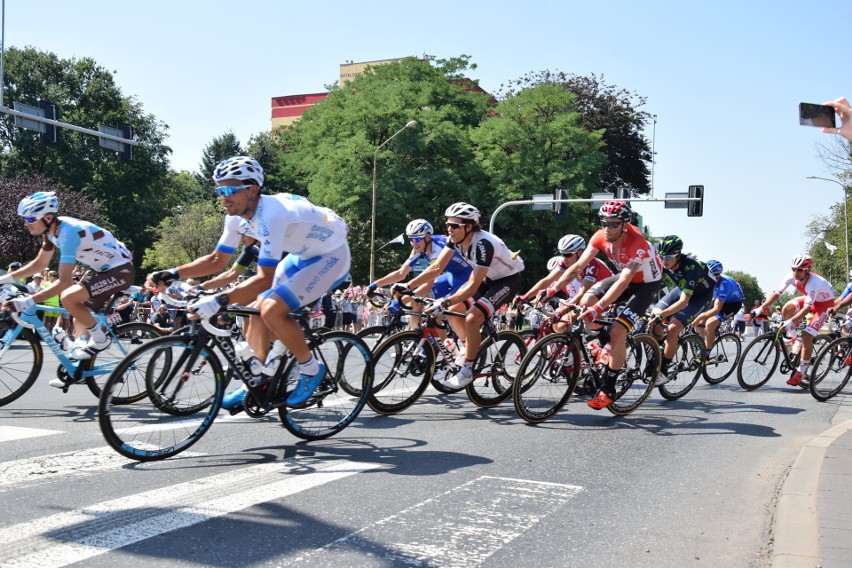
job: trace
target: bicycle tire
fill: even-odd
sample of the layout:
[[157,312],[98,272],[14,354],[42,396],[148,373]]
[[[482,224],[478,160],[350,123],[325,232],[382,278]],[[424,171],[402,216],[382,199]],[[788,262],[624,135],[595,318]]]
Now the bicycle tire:
[[682,398],[694,387],[702,373],[704,360],[706,355],[706,346],[703,339],[698,334],[691,333],[678,337],[678,343],[675,354],[669,366],[669,377],[674,372],[676,376],[664,384],[657,386],[662,397],[668,400],[676,400]]
[[708,354],[708,361],[704,366],[702,373],[705,381],[710,384],[719,384],[727,379],[736,369],[742,350],[742,345],[740,340],[734,333],[726,333],[719,336]]
[[370,350],[373,351],[384,341],[394,335],[394,331],[389,333],[387,327],[383,325],[378,325],[376,326],[371,326],[358,331],[355,335],[363,340]]
[[517,333],[509,331],[502,331],[483,341],[478,350],[473,366],[474,381],[466,386],[466,392],[471,402],[482,408],[490,408],[498,405],[511,396],[514,379],[523,357],[526,353],[526,346],[523,340]]
[[[813,345],[810,359],[813,363],[824,348],[828,346],[833,341],[829,335],[819,334],[813,338]],[[810,372],[804,374],[801,381],[798,386],[805,390],[809,390],[810,380],[812,373]]]
[[[0,406],[4,406],[16,400],[30,389],[40,374],[43,363],[43,351],[37,336],[30,329],[22,329],[18,336],[0,356]],[[0,349],[5,349],[5,345],[0,340]],[[11,328],[7,333],[11,332]]]
[[512,388],[512,396],[515,408],[520,417],[530,423],[539,423],[550,419],[566,405],[575,389],[581,371],[581,352],[576,340],[571,340],[565,333],[556,333],[548,336],[535,343],[522,360]]
[[[352,423],[364,407],[372,387],[373,373],[371,352],[363,340],[348,332],[337,331],[322,335],[323,341],[312,349],[314,356],[327,366],[326,376],[317,389],[316,393],[304,403],[294,408],[282,404],[279,408],[279,417],[285,428],[294,435],[304,440],[320,440],[335,435]],[[288,363],[284,370],[271,385],[275,399],[283,401],[299,379],[297,363],[294,357]],[[342,380],[354,385],[360,381],[361,387],[358,395],[352,395],[340,386]]]
[[847,362],[852,362],[852,338],[845,337],[834,340],[822,349],[812,365],[809,391],[816,400],[824,402],[839,394],[846,386],[852,373],[852,366]]
[[[89,389],[96,397],[100,397],[102,389],[101,385],[106,382],[111,372],[137,345],[132,342],[138,339],[140,346],[153,339],[162,336],[166,333],[150,324],[139,322],[129,322],[113,327],[114,339],[108,348],[97,353],[89,359],[86,365],[86,370],[92,371],[96,366],[101,367],[106,371],[102,374],[87,377],[85,381]],[[140,399],[147,395],[143,384],[138,392],[133,394],[128,391],[123,403],[128,404]]]
[[[745,390],[750,391],[758,389],[766,383],[775,371],[781,355],[778,347],[775,343],[775,334],[768,333],[759,336],[750,342],[745,348],[737,365],[737,377],[739,385]],[[749,368],[743,370],[747,363]]]
[[616,380],[616,399],[606,407],[612,414],[623,416],[635,411],[648,398],[655,388],[660,369],[662,356],[658,342],[650,334],[642,333],[627,337],[627,347],[625,363]]
[[[189,363],[183,355],[192,350],[197,337],[168,335],[153,340],[130,354],[118,365],[104,385],[98,408],[100,429],[108,444],[121,455],[139,461],[161,460],[175,455],[192,446],[209,430],[219,411],[225,386],[225,375],[220,361],[210,346],[203,346],[199,355],[204,364],[195,361],[189,370],[180,367]],[[148,396],[131,405],[113,402],[129,396],[121,391],[128,382],[132,383],[131,389],[136,389],[136,375],[140,375],[146,384]]]
[[373,385],[367,400],[368,406],[377,413],[384,415],[390,415],[398,413],[413,405],[426,389],[431,382],[435,367],[435,354],[429,341],[424,341],[420,332],[412,330],[396,334],[381,344],[373,353]]

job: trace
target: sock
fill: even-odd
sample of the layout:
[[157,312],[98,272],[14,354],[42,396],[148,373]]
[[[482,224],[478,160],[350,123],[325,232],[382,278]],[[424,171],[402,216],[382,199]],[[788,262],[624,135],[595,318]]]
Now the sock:
[[615,394],[615,386],[616,380],[621,370],[613,370],[607,364],[604,368],[603,377],[604,384],[602,389],[610,398],[614,398]]
[[662,358],[661,367],[661,372],[666,372],[671,363],[672,359],[664,357]]
[[466,359],[463,365],[463,366],[469,369],[470,370],[472,370],[472,366],[474,362],[475,361],[473,361]]
[[806,360],[802,359],[803,360],[800,360],[799,370],[804,377],[807,373],[807,369],[810,363],[810,360]]
[[96,324],[93,328],[88,328],[90,338],[94,340],[94,342],[99,343],[104,343],[106,340],[106,336],[100,326]]
[[311,355],[308,361],[299,363],[300,367],[300,373],[304,375],[312,376],[319,372],[319,364],[315,358]]

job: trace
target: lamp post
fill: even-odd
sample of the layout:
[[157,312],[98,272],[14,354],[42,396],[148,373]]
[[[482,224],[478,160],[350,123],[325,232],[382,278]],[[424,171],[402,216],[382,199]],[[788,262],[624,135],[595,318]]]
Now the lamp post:
[[372,201],[371,224],[370,256],[369,279],[370,283],[374,282],[375,245],[376,206],[376,164],[378,151],[386,144],[407,128],[417,124],[416,120],[411,120],[391,136],[375,148],[372,165]]
[[845,245],[844,254],[846,262],[846,269],[847,277],[849,274],[849,233],[848,212],[847,203],[846,186],[839,181],[833,179],[814,176],[807,176],[807,179],[812,179],[832,182],[841,186],[844,194],[844,211],[845,233]]

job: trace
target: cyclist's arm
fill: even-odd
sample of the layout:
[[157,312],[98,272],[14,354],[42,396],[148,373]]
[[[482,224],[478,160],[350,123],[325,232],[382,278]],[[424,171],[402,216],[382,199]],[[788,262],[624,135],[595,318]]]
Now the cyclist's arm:
[[[39,273],[48,268],[49,262],[54,252],[54,248],[45,249],[43,245],[39,250],[35,259],[34,259],[17,270],[7,273],[11,277],[13,281],[24,279],[35,274]],[[45,299],[51,296],[44,296]]]
[[247,267],[235,264],[230,269],[215,277],[201,284],[201,288],[206,291],[215,290],[233,282],[245,271]]
[[228,299],[228,304],[246,305],[254,301],[258,295],[270,289],[272,284],[276,266],[271,266],[259,265],[257,273],[243,282],[232,288],[225,293]]
[[773,305],[780,297],[781,293],[774,291],[767,297],[765,302],[759,306],[758,311],[762,312],[768,309],[768,307]]
[[852,293],[843,298],[836,300],[834,308],[835,310],[839,310],[844,307],[852,304]]
[[538,291],[546,289],[549,286],[554,282],[558,280],[562,272],[557,267],[546,276],[540,280],[523,295],[528,298],[534,296]]
[[32,298],[35,303],[41,303],[45,300],[57,295],[74,284],[72,276],[74,265],[70,263],[60,263],[58,270],[58,278],[51,286],[44,288],[32,295]]
[[617,281],[597,303],[604,309],[608,309],[624,292],[641,265],[637,262],[631,262],[619,273]]
[[477,266],[472,271],[468,280],[454,293],[447,297],[448,304],[452,306],[472,297],[479,288],[486,276],[488,271],[488,267]]
[[220,271],[225,268],[233,253],[228,253],[218,250],[214,250],[213,252],[188,263],[177,267],[181,279],[201,277],[210,275]]
[[432,281],[444,271],[449,264],[455,251],[451,246],[445,246],[440,253],[436,261],[432,264],[419,275],[408,282],[409,288],[414,289],[428,281]]
[[595,282],[587,280],[583,280],[580,288],[578,292],[574,297],[569,299],[568,302],[571,304],[579,305],[582,299],[587,291]]
[[562,288],[563,287],[579,276],[597,254],[599,251],[596,247],[589,245],[584,251],[576,263],[572,265],[569,269],[564,272],[552,286],[558,288]]
[[402,281],[411,272],[411,268],[406,261],[400,268],[375,281],[374,283],[378,287],[384,286]]
[[808,304],[806,303],[803,308],[793,315],[790,319],[798,325],[807,314],[812,311],[812,304]]
[[667,308],[663,310],[660,314],[661,318],[666,318],[679,312],[687,306],[691,298],[692,294],[681,291],[680,298],[673,304]]

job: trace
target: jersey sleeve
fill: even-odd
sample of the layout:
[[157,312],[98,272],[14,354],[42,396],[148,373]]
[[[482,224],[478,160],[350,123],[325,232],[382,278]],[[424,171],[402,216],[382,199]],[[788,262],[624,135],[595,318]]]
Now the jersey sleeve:
[[493,261],[495,252],[494,246],[489,240],[482,238],[476,243],[473,257],[473,261],[477,267],[490,267]]
[[216,250],[231,255],[235,253],[240,240],[240,217],[231,215],[227,215],[225,219],[223,232],[216,246]]
[[776,294],[782,295],[790,286],[794,286],[796,283],[795,277],[791,271],[784,279],[776,290]]

